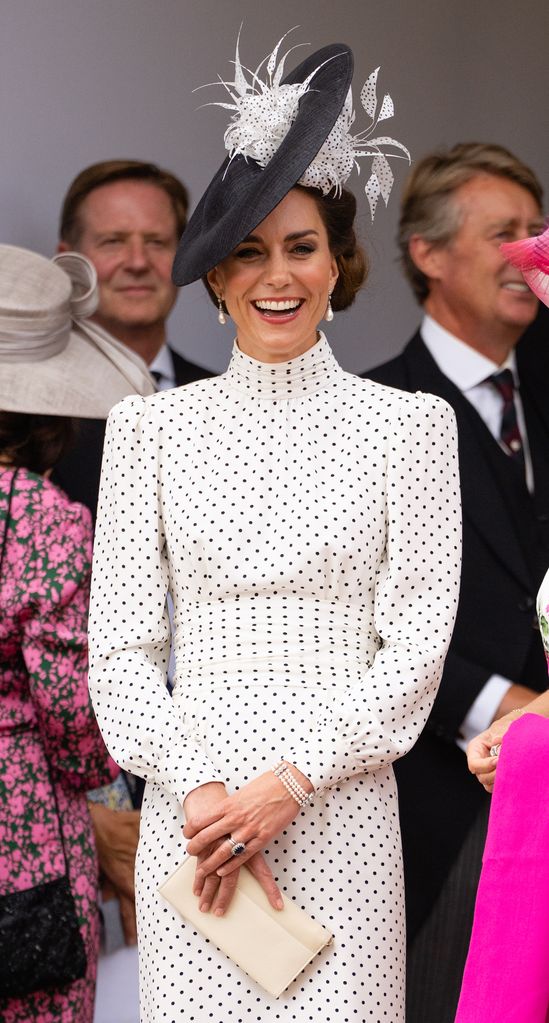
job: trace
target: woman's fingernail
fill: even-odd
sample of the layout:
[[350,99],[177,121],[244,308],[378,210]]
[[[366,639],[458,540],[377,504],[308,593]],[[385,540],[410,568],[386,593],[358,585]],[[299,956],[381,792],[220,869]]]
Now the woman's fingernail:
[[224,914],[224,910],[220,908],[217,908],[214,912],[217,917],[222,917]]
[[279,898],[276,902],[276,908],[279,910],[283,910],[284,908],[284,904],[282,900],[280,899]]
[[208,912],[209,907],[209,903],[205,902],[203,902],[199,904],[199,910],[204,913]]

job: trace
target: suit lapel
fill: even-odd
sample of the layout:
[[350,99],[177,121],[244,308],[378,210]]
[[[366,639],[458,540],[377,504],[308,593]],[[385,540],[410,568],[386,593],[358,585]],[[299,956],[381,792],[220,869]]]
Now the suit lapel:
[[[531,336],[527,333],[517,346],[517,366],[520,383],[520,392],[526,421],[534,472],[536,498],[542,507],[549,509],[549,397],[548,392],[549,370],[549,327],[539,337],[536,332]],[[543,322],[547,323],[547,318]]]
[[474,525],[494,554],[528,591],[532,586],[531,575],[526,564],[507,496],[502,489],[496,459],[501,458],[501,452],[480,416],[455,385],[441,372],[422,340],[418,331],[403,353],[410,390],[422,390],[437,394],[448,402],[455,411],[458,425],[460,470],[463,513]]
[[549,367],[549,309],[541,306],[536,320],[527,330],[517,345],[516,350],[517,367],[520,381],[521,396],[524,390],[523,402],[530,401],[535,408],[549,440],[549,408],[548,393]]

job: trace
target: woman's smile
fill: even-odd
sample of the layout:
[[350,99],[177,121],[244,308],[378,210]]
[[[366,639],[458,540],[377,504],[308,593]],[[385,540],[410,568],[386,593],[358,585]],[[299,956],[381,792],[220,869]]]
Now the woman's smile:
[[298,315],[303,306],[305,300],[300,298],[283,298],[279,299],[257,299],[251,302],[261,318],[268,322],[275,322],[279,324],[285,324],[293,321]]

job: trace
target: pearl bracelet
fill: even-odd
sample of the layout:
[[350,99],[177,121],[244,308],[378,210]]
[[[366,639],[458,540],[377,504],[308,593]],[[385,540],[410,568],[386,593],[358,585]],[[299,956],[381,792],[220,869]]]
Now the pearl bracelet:
[[308,793],[300,784],[290,769],[288,764],[284,760],[280,760],[272,769],[274,774],[281,782],[300,807],[307,805],[311,805],[314,793]]

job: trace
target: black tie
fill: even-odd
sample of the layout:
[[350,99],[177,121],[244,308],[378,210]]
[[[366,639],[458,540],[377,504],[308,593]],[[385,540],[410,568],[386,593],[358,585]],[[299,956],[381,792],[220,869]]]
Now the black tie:
[[524,465],[524,455],[522,438],[520,433],[514,396],[515,385],[512,371],[508,367],[490,376],[487,381],[497,389],[503,400],[503,408],[500,432],[500,440],[509,456],[519,464]]
[[157,390],[159,389],[159,385],[163,375],[160,371],[156,370],[149,370],[150,374],[153,378],[155,381],[157,386]]

